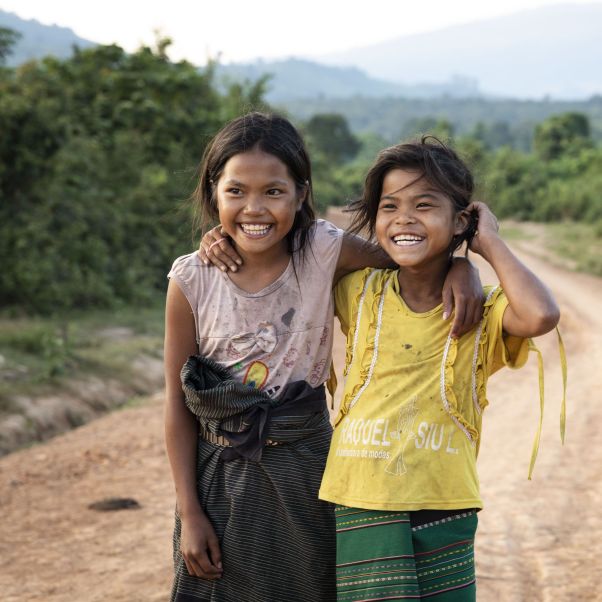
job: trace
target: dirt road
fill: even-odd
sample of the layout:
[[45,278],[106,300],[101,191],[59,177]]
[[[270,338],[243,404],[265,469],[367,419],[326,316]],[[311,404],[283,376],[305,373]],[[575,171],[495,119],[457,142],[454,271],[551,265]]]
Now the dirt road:
[[[602,569],[602,513],[597,505],[602,498],[602,446],[599,441],[602,422],[602,317],[599,312],[602,280],[553,268],[530,255],[524,259],[554,290],[563,312],[561,324],[569,358],[568,424],[566,446],[560,447],[558,423],[560,395],[560,373],[555,338],[551,334],[538,340],[546,361],[546,408],[540,454],[533,481],[526,480],[532,442],[538,418],[537,364],[534,356],[526,369],[514,373],[500,372],[490,380],[489,405],[484,417],[484,438],[479,465],[486,508],[481,514],[477,549],[479,601],[484,602],[572,602],[602,599],[598,584]],[[161,395],[157,395],[144,405],[116,412],[44,444],[0,458],[0,596],[4,602],[134,602],[166,600],[171,576],[170,549],[173,495],[162,439]],[[136,498],[142,509],[102,513],[86,508],[93,501],[114,496]],[[335,354],[339,368],[342,363],[342,344],[338,338]],[[483,282],[494,281],[486,269],[482,268]]]

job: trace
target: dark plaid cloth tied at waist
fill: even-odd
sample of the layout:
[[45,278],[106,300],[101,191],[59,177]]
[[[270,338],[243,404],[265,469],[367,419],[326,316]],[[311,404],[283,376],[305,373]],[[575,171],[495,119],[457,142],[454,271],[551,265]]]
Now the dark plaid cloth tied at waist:
[[226,439],[230,447],[222,451],[220,459],[225,462],[240,457],[259,462],[267,439],[271,444],[292,442],[311,434],[304,426],[309,416],[325,411],[325,396],[324,385],[314,389],[306,381],[296,381],[286,386],[281,396],[275,401],[262,391],[248,386],[232,379],[228,371],[210,359],[198,355],[189,357],[181,372],[181,379],[187,407],[196,415],[204,431]]
[[175,574],[171,602],[280,602],[328,602],[336,600],[335,581],[335,556],[336,548],[334,514],[331,504],[318,500],[318,492],[332,434],[323,386],[315,389],[303,380],[286,385],[278,399],[272,399],[265,393],[234,380],[226,369],[203,356],[190,356],[180,373],[187,407],[198,418],[200,429],[197,451],[197,489],[200,503],[211,522],[220,542],[224,571],[222,579],[211,581],[189,575],[180,551],[181,522],[177,513],[174,534]]

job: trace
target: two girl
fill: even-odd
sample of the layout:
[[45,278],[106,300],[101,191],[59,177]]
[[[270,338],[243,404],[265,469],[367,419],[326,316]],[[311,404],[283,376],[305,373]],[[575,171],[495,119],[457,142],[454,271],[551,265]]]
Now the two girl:
[[[482,508],[476,466],[488,376],[504,366],[521,367],[526,360],[530,338],[551,331],[559,320],[558,308],[546,287],[517,259],[499,237],[496,219],[483,203],[471,202],[474,181],[467,167],[451,149],[428,137],[419,142],[399,145],[382,151],[368,174],[362,198],[355,205],[357,230],[366,229],[399,267],[391,270],[368,269],[345,276],[335,287],[335,311],[347,336],[346,382],[319,498],[336,503],[338,600],[346,602],[415,599],[466,602],[476,599],[473,548],[477,520],[476,511]],[[441,292],[453,251],[465,242],[494,268],[501,286],[484,288],[485,314],[478,328],[456,339],[451,337],[446,323],[442,319]]]
[[[241,269],[229,274],[206,265],[196,252],[176,259],[171,270],[166,307],[165,365],[166,379],[166,445],[176,489],[177,509],[174,543],[175,576],[172,601],[327,601],[335,599],[335,528],[332,504],[317,499],[331,436],[323,386],[330,373],[333,317],[332,284],[348,273],[367,266],[386,267],[392,261],[359,238],[345,234],[327,222],[314,220],[310,162],[299,134],[285,118],[254,113],[235,120],[218,133],[205,152],[196,196],[202,216],[219,221],[243,261]],[[458,303],[453,328],[461,332],[474,324],[481,298],[472,269],[459,261],[452,269],[457,298],[470,297],[469,305]],[[217,240],[213,250],[226,243]]]

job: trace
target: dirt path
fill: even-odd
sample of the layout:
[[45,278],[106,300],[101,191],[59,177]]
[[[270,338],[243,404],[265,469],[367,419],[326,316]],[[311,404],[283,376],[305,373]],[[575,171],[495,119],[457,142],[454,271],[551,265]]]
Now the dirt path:
[[[560,383],[556,344],[553,335],[538,340],[546,362],[546,410],[541,448],[533,482],[525,480],[538,414],[536,360],[532,357],[527,368],[513,374],[501,372],[490,381],[490,406],[485,414],[484,439],[479,464],[486,509],[480,516],[477,556],[480,602],[569,602],[602,599],[597,590],[602,567],[602,515],[597,506],[602,497],[602,447],[598,440],[602,416],[602,318],[598,312],[602,295],[602,280],[563,271],[530,256],[526,261],[551,287],[559,300],[563,314],[561,325],[569,358],[568,426],[566,447],[560,448],[558,430]],[[173,493],[162,442],[161,395],[140,406],[116,412],[47,443],[0,458],[0,591],[3,602],[141,602],[167,599],[171,575],[170,549]],[[143,508],[101,514],[86,508],[92,501],[114,496],[135,498]],[[336,340],[337,367],[343,363],[341,339]],[[482,268],[483,282],[493,281],[486,269]]]

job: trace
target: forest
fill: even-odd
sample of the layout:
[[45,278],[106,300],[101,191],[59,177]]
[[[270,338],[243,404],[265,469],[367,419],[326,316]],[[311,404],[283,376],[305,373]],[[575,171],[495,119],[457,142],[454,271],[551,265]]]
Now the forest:
[[[167,56],[170,39],[158,39],[155,46],[128,53],[116,45],[77,49],[68,60],[48,57],[13,68],[5,65],[16,35],[8,29],[0,29],[0,168],[0,310],[17,315],[54,314],[78,308],[109,308],[150,303],[163,293],[171,260],[197,246],[199,233],[192,230],[190,195],[195,186],[196,170],[206,143],[226,121],[250,109],[271,110],[265,99],[265,79],[252,84],[230,83],[226,89],[216,81],[215,64],[201,70],[186,61],[174,63]],[[315,197],[319,210],[345,203],[361,194],[362,180],[377,151],[402,138],[431,133],[457,146],[473,167],[479,183],[479,197],[489,202],[500,218],[549,222],[568,221],[595,223],[602,237],[602,151],[587,114],[573,111],[551,115],[534,124],[527,144],[515,142],[511,126],[502,121],[479,121],[470,131],[436,115],[392,123],[389,137],[376,132],[355,133],[344,116],[334,111],[293,119],[306,138],[313,161]]]

